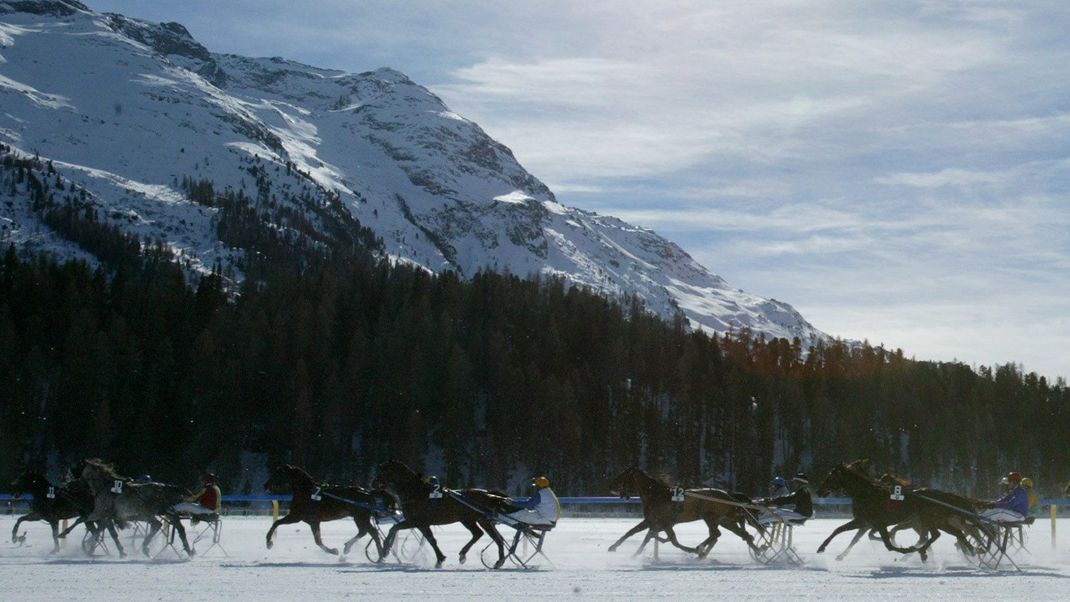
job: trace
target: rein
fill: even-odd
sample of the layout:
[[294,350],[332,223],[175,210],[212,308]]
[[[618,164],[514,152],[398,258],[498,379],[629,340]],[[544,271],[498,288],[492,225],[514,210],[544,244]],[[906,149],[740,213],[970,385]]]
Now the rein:
[[472,510],[480,513],[489,518],[493,517],[493,520],[500,522],[514,528],[520,528],[517,526],[524,523],[505,514],[500,514],[483,508],[467,499],[465,496],[452,489],[446,489],[446,494],[451,498]]
[[330,498],[377,514],[384,513],[388,510],[380,505],[375,505],[350,499],[327,492],[323,491],[317,487],[318,495]]
[[775,518],[778,522],[787,523],[787,520],[783,518],[780,514],[768,507],[754,504],[750,504],[721,499],[696,493],[689,491],[684,492],[685,497],[690,497],[706,501],[714,502],[737,507],[749,510],[756,510],[760,512],[769,514]]

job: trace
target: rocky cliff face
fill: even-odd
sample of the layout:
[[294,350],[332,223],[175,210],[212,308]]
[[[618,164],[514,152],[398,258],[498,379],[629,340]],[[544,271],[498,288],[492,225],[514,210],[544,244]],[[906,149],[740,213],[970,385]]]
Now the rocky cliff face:
[[[189,179],[212,182],[216,191],[238,191],[266,205],[286,207],[331,232],[358,221],[382,238],[385,255],[436,271],[453,270],[467,277],[483,269],[554,276],[613,295],[638,294],[650,309],[668,318],[681,311],[694,326],[716,332],[746,329],[780,337],[799,337],[806,345],[823,336],[788,305],[734,290],[675,245],[646,229],[559,204],[550,190],[518,163],[511,151],[472,122],[449,110],[438,97],[395,70],[383,69],[356,74],[316,68],[283,59],[211,54],[178,23],[156,24],[92,12],[75,1],[0,2],[0,139],[19,153],[51,161],[61,181],[88,191],[87,200],[112,222],[149,240],[164,240],[195,269],[235,260],[244,250],[222,244],[213,229],[218,209],[191,201],[180,182]],[[0,191],[1,242],[69,255],[76,247],[41,224],[18,191]],[[322,207],[340,207],[348,214],[343,218]],[[280,217],[275,228],[295,228]]]

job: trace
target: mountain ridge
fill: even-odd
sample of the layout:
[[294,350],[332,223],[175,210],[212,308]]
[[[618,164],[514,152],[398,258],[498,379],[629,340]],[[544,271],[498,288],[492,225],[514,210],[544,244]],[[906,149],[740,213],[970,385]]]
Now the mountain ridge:
[[[271,226],[287,236],[302,237],[301,215],[325,231],[351,226],[329,207],[339,206],[381,239],[382,253],[393,260],[411,262],[435,272],[451,269],[468,278],[480,270],[556,276],[611,296],[638,295],[649,309],[669,319],[681,312],[695,328],[718,333],[745,330],[774,337],[799,338],[805,347],[825,337],[788,304],[741,292],[693,260],[682,248],[650,231],[613,218],[561,205],[549,188],[521,166],[511,151],[472,122],[450,110],[441,99],[396,70],[384,68],[358,73],[314,67],[280,58],[253,58],[210,52],[177,23],[157,24],[91,10],[76,1],[0,2],[0,93],[6,112],[0,116],[0,140],[25,154],[48,160],[69,183],[89,192],[86,196],[107,220],[148,240],[163,240],[196,271],[205,272],[224,264],[240,279],[246,249],[223,245],[214,229],[219,208],[193,201],[180,184],[188,179],[211,182],[216,193],[240,192],[258,207],[276,208]],[[27,250],[69,248],[12,195],[0,195],[0,218],[9,222],[0,237]]]

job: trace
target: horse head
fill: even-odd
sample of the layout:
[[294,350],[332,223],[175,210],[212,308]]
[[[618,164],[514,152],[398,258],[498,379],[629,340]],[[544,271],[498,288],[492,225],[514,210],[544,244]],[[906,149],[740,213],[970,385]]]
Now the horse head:
[[277,466],[273,471],[267,482],[264,485],[264,489],[270,493],[281,494],[290,493],[310,489],[314,486],[315,481],[308,473],[298,466],[287,464]]
[[629,499],[633,494],[637,494],[645,490],[647,485],[654,480],[637,466],[633,465],[609,481],[608,488],[610,492],[618,496],[622,499]]
[[46,477],[32,470],[26,470],[17,477],[10,485],[12,489],[12,496],[18,499],[23,493],[27,493],[35,494],[44,490],[50,485]]
[[397,460],[389,460],[380,464],[376,470],[376,475],[372,483],[373,489],[383,489],[395,491],[400,487],[420,482],[420,478],[418,474],[403,463]]
[[844,476],[849,467],[845,464],[841,463],[833,467],[830,472],[821,483],[816,491],[818,497],[827,497],[837,490],[841,489]]
[[95,495],[110,488],[115,481],[129,482],[129,479],[118,474],[112,465],[96,458],[88,458],[83,461],[84,465],[82,469],[81,476],[89,485]]
[[838,490],[845,490],[849,493],[864,490],[868,487],[873,488],[878,487],[869,474],[872,463],[867,459],[861,459],[848,463],[842,463],[834,467],[819,487],[817,491],[818,496],[825,497]]

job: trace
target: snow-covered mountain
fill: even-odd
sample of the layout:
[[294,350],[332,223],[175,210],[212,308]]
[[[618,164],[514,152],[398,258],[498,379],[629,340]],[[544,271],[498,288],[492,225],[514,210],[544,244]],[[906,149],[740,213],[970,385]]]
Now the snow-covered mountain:
[[[681,310],[695,327],[718,332],[746,329],[778,337],[799,337],[805,345],[824,337],[789,305],[731,288],[676,245],[641,227],[559,204],[550,190],[520,165],[509,149],[492,139],[474,123],[449,110],[437,96],[390,68],[357,74],[316,68],[278,58],[251,58],[211,53],[177,23],[156,24],[93,11],[74,0],[0,0],[0,139],[17,156],[34,157],[65,190],[80,190],[80,202],[94,206],[96,216],[146,240],[163,241],[193,270],[233,264],[245,251],[221,241],[217,231],[218,207],[192,199],[183,181],[211,181],[214,191],[241,192],[259,204],[292,209],[273,226],[302,235],[295,221],[332,231],[361,224],[381,238],[384,253],[396,260],[470,276],[481,269],[558,276],[609,295],[638,294],[650,309],[668,318]],[[20,187],[6,183],[0,189],[0,244],[83,257],[87,252],[44,224]]]

